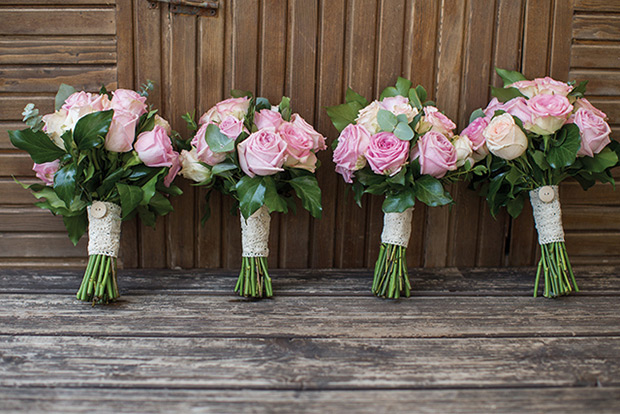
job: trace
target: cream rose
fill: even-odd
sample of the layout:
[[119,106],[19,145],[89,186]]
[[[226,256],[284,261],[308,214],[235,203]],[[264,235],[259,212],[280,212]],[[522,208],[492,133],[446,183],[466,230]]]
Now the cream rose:
[[356,124],[363,127],[372,135],[376,134],[380,129],[380,127],[377,119],[377,115],[379,111],[382,107],[378,101],[374,101],[360,111],[356,120]]
[[183,150],[180,155],[181,167],[180,175],[186,178],[194,181],[200,183],[204,182],[211,178],[211,170],[205,166],[201,164],[198,158],[196,149],[193,147],[191,151]]
[[474,163],[471,157],[473,153],[473,146],[471,140],[466,136],[454,136],[452,142],[452,143],[455,148],[457,157],[456,166],[458,168],[464,165],[468,159],[471,165]]
[[505,113],[494,118],[485,129],[483,132],[487,146],[490,152],[499,157],[507,160],[511,160],[520,156],[526,151],[528,144],[528,139],[521,129],[516,124],[512,115]]

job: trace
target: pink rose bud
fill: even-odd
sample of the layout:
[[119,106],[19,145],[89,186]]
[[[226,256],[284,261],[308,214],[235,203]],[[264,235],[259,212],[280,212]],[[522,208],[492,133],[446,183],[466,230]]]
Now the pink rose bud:
[[560,95],[566,97],[573,87],[563,82],[555,80],[549,77],[542,78],[536,78],[534,81],[536,85],[536,93],[539,94]]
[[296,113],[291,116],[291,123],[308,134],[312,137],[314,143],[313,148],[314,151],[325,150],[327,147],[325,142],[325,138],[319,133],[298,114]]
[[607,115],[602,111],[595,107],[585,98],[579,98],[574,104],[575,111],[581,108],[583,108],[587,110],[604,119],[607,119]]
[[485,143],[485,139],[482,132],[490,122],[490,118],[486,117],[479,117],[474,120],[462,131],[460,135],[468,137],[472,144],[473,151],[475,151],[482,147]]
[[135,144],[135,149],[140,159],[149,167],[172,167],[175,160],[178,160],[178,155],[173,148],[170,140],[164,128],[160,126],[155,126],[153,130],[144,132],[139,135]]
[[135,132],[139,117],[133,113],[119,109],[114,111],[112,120],[104,145],[105,149],[112,152],[127,152],[131,150],[135,136]]
[[256,175],[263,176],[272,175],[283,170],[283,166],[286,159],[287,145],[285,141],[271,128],[266,128],[258,131],[252,134],[237,146],[240,167],[248,176],[253,177]]
[[486,117],[492,118],[497,110],[504,110],[504,104],[501,102],[495,97],[494,96],[487,106],[483,111]]
[[531,110],[526,99],[522,97],[518,97],[510,100],[504,104],[502,109],[511,115],[515,116],[521,120],[523,124],[531,124],[533,115]]
[[290,122],[283,122],[278,129],[278,132],[287,145],[287,158],[285,162],[286,167],[299,168],[314,172],[316,168],[316,164],[317,160],[316,156],[312,151],[314,147],[314,141],[310,135]]
[[146,97],[141,96],[134,91],[125,89],[118,89],[112,93],[113,97],[111,101],[112,107],[115,110],[122,110],[135,115],[138,117],[147,112]]
[[420,160],[421,174],[427,174],[437,178],[442,178],[448,171],[452,171],[456,169],[457,157],[457,152],[448,138],[442,134],[432,131],[423,135],[418,141],[412,152],[412,158]]
[[603,150],[611,141],[609,137],[611,129],[605,120],[594,112],[581,107],[568,122],[573,122],[579,127],[581,140],[581,147],[577,153],[578,156],[587,156],[592,157]]
[[225,135],[232,140],[236,140],[239,135],[245,130],[244,126],[243,121],[238,119],[233,116],[229,115],[224,118],[219,125],[220,132]]
[[528,105],[532,114],[531,125],[529,122],[523,126],[532,132],[541,135],[548,135],[552,134],[562,127],[573,110],[573,107],[565,96],[542,94],[535,96],[528,100]]
[[40,164],[34,163],[32,170],[36,172],[36,177],[43,181],[47,186],[53,186],[54,177],[55,173],[59,170],[59,160],[54,161]]
[[84,115],[93,112],[106,110],[111,108],[111,104],[107,96],[108,95],[93,94],[82,91],[74,93],[67,98],[61,108],[68,111],[74,108],[85,108],[78,111]]
[[343,176],[346,182],[352,183],[353,172],[363,168],[366,164],[366,159],[364,155],[370,143],[371,134],[362,126],[354,124],[349,124],[342,131],[338,139],[338,144],[333,154],[333,160],[336,165],[336,171]]
[[206,131],[209,124],[203,124],[199,129],[192,140],[191,144],[196,150],[196,155],[199,161],[201,161],[209,165],[213,166],[223,161],[226,157],[226,153],[214,153],[210,148],[206,141]]
[[258,129],[270,128],[277,129],[283,121],[281,114],[278,112],[267,109],[263,109],[255,113],[254,118],[254,122]]
[[250,103],[250,99],[247,97],[241,97],[237,98],[230,98],[226,100],[220,102],[215,105],[216,109],[221,119],[223,119],[229,116],[233,116],[239,120],[243,120],[249,108]]
[[424,108],[424,116],[418,126],[418,133],[424,133],[428,131],[432,131],[437,132],[448,137],[453,137],[453,131],[456,127],[455,123],[442,113],[435,107],[428,106]]
[[369,145],[365,154],[368,163],[373,171],[377,174],[388,175],[392,176],[398,173],[406,163],[409,155],[409,141],[401,140],[390,132],[381,132],[372,136]]

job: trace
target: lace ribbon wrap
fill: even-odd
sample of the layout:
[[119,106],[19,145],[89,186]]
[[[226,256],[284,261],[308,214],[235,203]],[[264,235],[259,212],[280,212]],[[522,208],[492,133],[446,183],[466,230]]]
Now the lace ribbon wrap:
[[402,213],[384,213],[384,224],[381,239],[382,243],[386,243],[401,246],[407,248],[411,232],[411,227],[413,208],[409,208]]
[[241,213],[240,215],[242,236],[242,257],[268,257],[269,254],[268,243],[270,227],[270,216],[267,206],[262,206],[246,220]]
[[559,190],[557,185],[555,186],[545,186],[553,190],[553,198],[546,202],[540,199],[540,191],[542,187],[530,191],[530,199],[531,203],[540,245],[556,242],[564,242],[564,233],[562,225],[561,210],[559,199]]
[[120,244],[121,224],[121,207],[113,203],[98,201],[87,207],[89,224],[89,238],[88,249],[89,255],[103,255],[117,258]]

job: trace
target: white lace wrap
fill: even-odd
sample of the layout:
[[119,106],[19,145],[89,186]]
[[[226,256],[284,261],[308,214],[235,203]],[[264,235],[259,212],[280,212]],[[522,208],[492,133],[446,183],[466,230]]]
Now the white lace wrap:
[[558,186],[549,186],[553,191],[553,199],[546,202],[540,199],[540,191],[543,187],[530,191],[530,200],[533,208],[533,212],[540,245],[564,241],[564,234],[561,217],[561,209],[559,199],[559,191]]
[[[105,202],[96,202],[91,206],[87,206],[89,225],[89,238],[88,249],[89,255],[103,255],[117,258],[119,252],[121,228],[121,207],[113,203]],[[95,210],[92,209],[95,205]]]
[[246,220],[241,213],[240,215],[242,236],[242,257],[268,257],[269,253],[268,245],[270,226],[270,216],[267,206],[262,206]]
[[384,213],[384,224],[381,239],[382,243],[386,243],[405,247],[407,248],[411,232],[411,227],[413,208],[409,208],[402,213]]

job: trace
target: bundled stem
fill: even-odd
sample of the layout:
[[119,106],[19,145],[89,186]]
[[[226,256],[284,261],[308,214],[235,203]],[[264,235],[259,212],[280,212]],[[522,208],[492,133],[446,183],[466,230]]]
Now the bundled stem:
[[268,273],[267,261],[267,257],[242,257],[242,265],[238,280],[234,291],[238,292],[240,296],[255,298],[269,297],[273,296],[273,292],[272,288],[271,279]]
[[387,243],[382,243],[380,249],[379,256],[375,266],[372,292],[377,296],[393,299],[399,298],[402,294],[406,297],[410,296],[411,287],[408,275],[406,260],[406,247]]
[[85,273],[80,287],[76,296],[80,301],[92,302],[93,306],[96,304],[105,304],[114,301],[120,297],[117,282],[117,258],[99,254],[94,255],[90,255]]
[[541,245],[541,257],[538,266],[535,283],[534,297],[537,296],[541,273],[544,278],[544,287],[543,296],[547,298],[554,298],[563,295],[569,295],[574,289],[577,293],[579,291],[569,260],[564,242],[554,242]]

